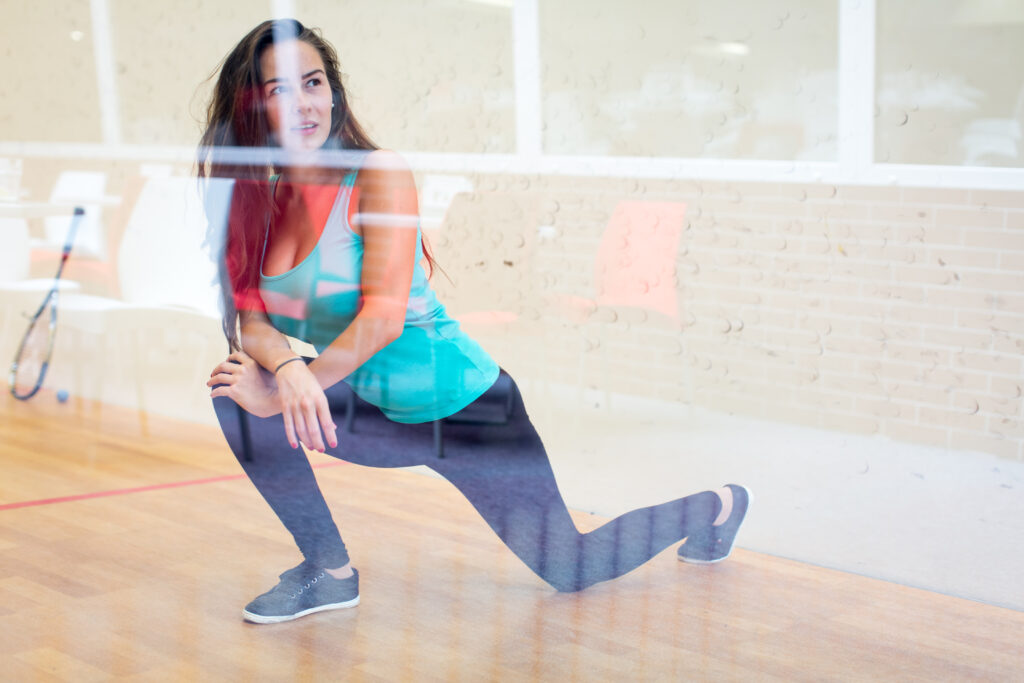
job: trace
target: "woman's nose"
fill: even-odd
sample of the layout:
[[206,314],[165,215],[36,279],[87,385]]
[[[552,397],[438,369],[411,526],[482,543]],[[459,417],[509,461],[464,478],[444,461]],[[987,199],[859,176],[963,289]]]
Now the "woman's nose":
[[293,106],[296,111],[301,112],[309,110],[309,96],[300,88],[295,94],[293,100]]

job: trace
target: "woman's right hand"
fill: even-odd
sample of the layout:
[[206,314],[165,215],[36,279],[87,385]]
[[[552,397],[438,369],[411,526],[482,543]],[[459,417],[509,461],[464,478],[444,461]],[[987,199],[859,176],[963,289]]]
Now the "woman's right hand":
[[325,443],[332,448],[337,446],[336,426],[333,421],[326,396],[318,381],[304,362],[291,362],[280,367],[275,376],[287,438],[293,448],[297,448],[299,441],[309,449],[325,452]]

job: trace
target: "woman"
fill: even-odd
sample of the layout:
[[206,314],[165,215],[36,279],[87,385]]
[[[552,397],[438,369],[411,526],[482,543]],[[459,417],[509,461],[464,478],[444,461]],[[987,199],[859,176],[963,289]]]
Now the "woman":
[[[673,543],[687,539],[677,552],[687,562],[716,562],[727,558],[749,502],[747,490],[733,485],[628,513],[587,534],[577,532],[559,492],[546,454],[513,384],[481,347],[463,333],[434,296],[421,261],[432,264],[419,232],[413,175],[397,155],[377,149],[358,125],[348,106],[334,50],[318,34],[292,19],[261,23],[236,46],[221,65],[200,150],[199,175],[234,178],[222,267],[226,333],[234,351],[212,371],[209,383],[221,427],[244,470],[296,540],[305,561],[280,575],[280,583],[245,607],[244,618],[259,623],[284,621],[317,611],[357,605],[358,577],[300,445],[352,462],[377,467],[428,465],[460,489],[505,544],[536,574],[560,591],[575,591],[628,572]],[[459,424],[458,416],[500,400],[499,383],[514,392],[510,418],[501,425]],[[338,441],[336,421],[348,409],[349,386],[364,401],[369,413],[359,418],[359,429]],[[434,457],[432,421],[457,416],[445,429],[445,459]],[[301,358],[290,349],[285,334],[311,342],[320,353],[314,360]],[[339,169],[338,158],[351,162]]]

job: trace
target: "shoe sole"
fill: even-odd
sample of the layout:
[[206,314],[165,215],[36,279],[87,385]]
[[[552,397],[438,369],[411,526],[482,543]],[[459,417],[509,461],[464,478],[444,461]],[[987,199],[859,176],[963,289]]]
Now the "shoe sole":
[[712,560],[691,559],[680,555],[677,555],[678,560],[689,564],[702,565],[713,565],[724,561],[730,557],[732,553],[732,548],[729,553],[721,558]]
[[314,613],[331,610],[355,607],[359,604],[361,598],[357,597],[348,601],[318,606],[289,615],[271,616],[259,615],[243,610],[243,618],[247,621],[258,624],[266,624],[279,623],[294,620]]
[[[729,552],[721,558],[710,560],[704,560],[693,558],[688,558],[678,554],[677,555],[678,560],[686,563],[698,565],[713,565],[724,561],[730,557],[735,547],[735,537],[734,542],[730,547]],[[739,486],[746,491],[747,499],[747,504],[739,523],[741,526],[753,502],[754,497],[750,489],[744,486]],[[737,528],[737,535],[740,529]]]

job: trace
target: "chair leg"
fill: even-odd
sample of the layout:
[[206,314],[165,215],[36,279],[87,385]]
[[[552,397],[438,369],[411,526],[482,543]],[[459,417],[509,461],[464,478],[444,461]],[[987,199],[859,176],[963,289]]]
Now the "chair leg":
[[434,444],[436,453],[438,458],[444,458],[443,438],[442,427],[442,420],[435,420],[433,423]]
[[514,401],[517,389],[514,383],[509,386],[510,387],[506,397],[505,415],[506,421],[511,417],[514,405]]
[[247,462],[252,462],[252,443],[248,417],[248,413],[240,406],[236,404],[236,409],[238,414],[243,448],[243,460]]
[[347,406],[345,422],[345,431],[350,434],[353,430],[354,415],[355,407],[355,396],[354,391],[350,389],[346,400]]

